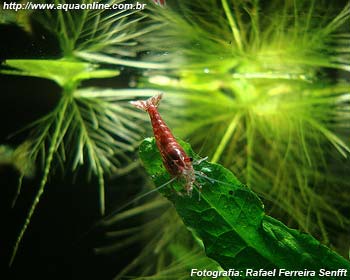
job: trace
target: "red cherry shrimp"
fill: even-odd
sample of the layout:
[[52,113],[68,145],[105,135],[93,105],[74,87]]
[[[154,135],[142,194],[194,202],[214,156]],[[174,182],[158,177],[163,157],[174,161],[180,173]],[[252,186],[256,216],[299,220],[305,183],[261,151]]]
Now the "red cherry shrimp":
[[[161,156],[163,165],[172,178],[163,184],[147,192],[140,195],[113,211],[97,224],[107,226],[113,224],[114,220],[113,216],[143,198],[163,188],[178,179],[184,182],[185,195],[191,196],[195,185],[198,188],[199,200],[202,188],[201,184],[196,179],[196,177],[206,180],[213,185],[216,183],[227,185],[227,183],[207,176],[203,171],[195,170],[193,166],[198,165],[209,158],[206,157],[195,160],[188,156],[187,154],[178,142],[160,115],[157,108],[164,94],[161,93],[144,100],[131,101],[130,103],[137,108],[148,113],[150,117],[153,130],[157,147]],[[177,192],[179,195],[183,195],[181,193]]]
[[194,169],[193,166],[198,165],[209,158],[206,157],[195,160],[188,156],[176,139],[160,115],[157,108],[164,94],[160,93],[154,96],[153,96],[146,100],[131,101],[130,103],[137,108],[148,113],[150,117],[153,130],[157,146],[161,156],[164,167],[172,177],[169,181],[156,188],[137,197],[114,212],[118,212],[124,209],[128,206],[142,198],[154,192],[159,190],[177,179],[184,181],[184,189],[189,197],[192,195],[193,187],[195,186],[198,188],[199,200],[202,187],[200,183],[196,180],[196,176],[204,179],[208,181],[212,184],[216,182],[222,184],[227,184],[227,183],[208,177],[204,172]]
[[162,99],[163,94],[160,93],[146,100],[133,101],[129,102],[138,109],[148,112],[150,117],[152,126],[158,149],[161,155],[162,161],[166,169],[172,177],[180,178],[184,180],[185,183],[184,188],[189,196],[192,194],[193,186],[197,185],[200,190],[201,186],[196,182],[195,171],[193,167],[192,158],[189,157],[175,138],[171,131],[160,115],[157,108],[161,99]]

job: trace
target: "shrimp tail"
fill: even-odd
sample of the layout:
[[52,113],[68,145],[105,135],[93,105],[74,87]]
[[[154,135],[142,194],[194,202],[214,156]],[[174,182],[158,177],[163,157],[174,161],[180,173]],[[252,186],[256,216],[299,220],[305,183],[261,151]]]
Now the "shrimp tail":
[[162,93],[156,94],[158,95],[153,96],[146,100],[130,101],[130,105],[131,104],[137,108],[144,111],[148,111],[148,109],[152,106],[158,107],[158,105],[159,103],[162,98],[163,94]]

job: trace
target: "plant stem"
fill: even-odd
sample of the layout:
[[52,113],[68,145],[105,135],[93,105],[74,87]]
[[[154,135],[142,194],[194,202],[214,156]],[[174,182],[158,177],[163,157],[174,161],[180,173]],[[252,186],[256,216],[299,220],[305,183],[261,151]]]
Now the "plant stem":
[[228,5],[227,0],[221,0],[227,18],[232,31],[233,37],[236,43],[239,50],[242,51],[242,43],[241,39],[240,32],[234,19],[230,10],[230,8]]
[[105,213],[105,201],[104,180],[103,175],[104,177],[104,172],[95,150],[94,146],[95,146],[94,142],[91,139],[89,135],[88,129],[85,123],[78,106],[75,101],[73,101],[73,105],[76,112],[76,115],[80,122],[81,126],[82,133],[84,134],[86,141],[86,145],[88,152],[89,150],[90,155],[93,155],[93,169],[98,178],[99,188],[100,214],[103,216]]
[[87,61],[96,62],[126,66],[138,68],[160,69],[167,69],[178,68],[178,66],[169,64],[169,63],[146,62],[140,61],[133,61],[110,56],[97,53],[88,53],[80,51],[75,51],[74,54],[77,57],[87,60]]
[[57,108],[59,109],[57,116],[57,123],[56,128],[52,137],[47,158],[42,179],[40,185],[39,189],[35,197],[32,205],[28,213],[24,224],[18,236],[12,252],[11,258],[9,264],[10,267],[13,262],[17,252],[20,244],[33,215],[36,208],[39,202],[41,195],[43,194],[45,185],[46,185],[50,169],[54,154],[57,148],[57,141],[59,137],[64,117],[68,102],[63,96]]
[[223,151],[227,145],[228,141],[230,140],[235,129],[239,121],[240,115],[238,114],[237,113],[227,128],[225,133],[217,149],[216,150],[214,155],[212,159],[212,162],[215,163],[218,161]]
[[100,212],[102,216],[105,214],[105,190],[104,177],[103,170],[100,163],[98,162],[96,163],[97,167],[97,173],[99,184],[99,196],[100,208]]
[[22,173],[19,177],[17,188],[17,190],[14,198],[12,202],[11,206],[13,209],[19,196],[21,192],[22,183],[24,175]]

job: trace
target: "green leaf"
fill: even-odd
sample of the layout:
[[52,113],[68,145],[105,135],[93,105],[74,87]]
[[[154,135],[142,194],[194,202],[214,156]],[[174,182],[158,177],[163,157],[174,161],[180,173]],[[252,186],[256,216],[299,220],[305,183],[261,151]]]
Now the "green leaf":
[[6,74],[27,76],[43,78],[49,79],[54,81],[61,86],[65,86],[69,83],[80,82],[78,81],[94,78],[107,78],[119,75],[119,71],[115,70],[97,69],[97,66],[92,64],[87,63],[59,60],[40,60],[36,59],[30,60],[15,59],[11,60],[6,60],[4,65],[17,69],[15,70],[1,69],[0,73]]
[[[159,190],[173,203],[179,215],[187,226],[203,243],[207,255],[215,260],[226,270],[231,268],[242,271],[244,277],[246,269],[264,269],[269,270],[276,269],[277,276],[281,268],[290,271],[315,271],[315,277],[309,274],[308,279],[320,279],[319,269],[333,270],[342,269],[350,269],[350,263],[339,255],[321,244],[310,235],[291,229],[272,217],[265,215],[263,205],[257,195],[239,181],[231,172],[220,165],[205,161],[198,165],[194,165],[195,169],[204,173],[215,181],[211,181],[205,178],[197,178],[202,187],[201,200],[195,194],[191,197],[179,194],[183,186],[183,182],[178,181]],[[147,171],[152,177],[157,187],[171,178],[163,166],[154,138],[146,138],[140,146],[140,156]],[[198,155],[193,152],[189,144],[179,141],[189,156],[198,159]],[[337,279],[336,275],[326,279]],[[300,279],[296,276],[287,279]]]

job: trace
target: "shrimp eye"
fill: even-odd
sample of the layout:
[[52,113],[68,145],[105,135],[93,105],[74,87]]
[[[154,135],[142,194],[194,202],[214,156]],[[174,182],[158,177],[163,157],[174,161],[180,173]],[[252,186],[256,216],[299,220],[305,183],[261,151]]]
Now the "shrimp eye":
[[193,158],[191,157],[187,157],[183,160],[186,162],[192,162],[193,160]]

